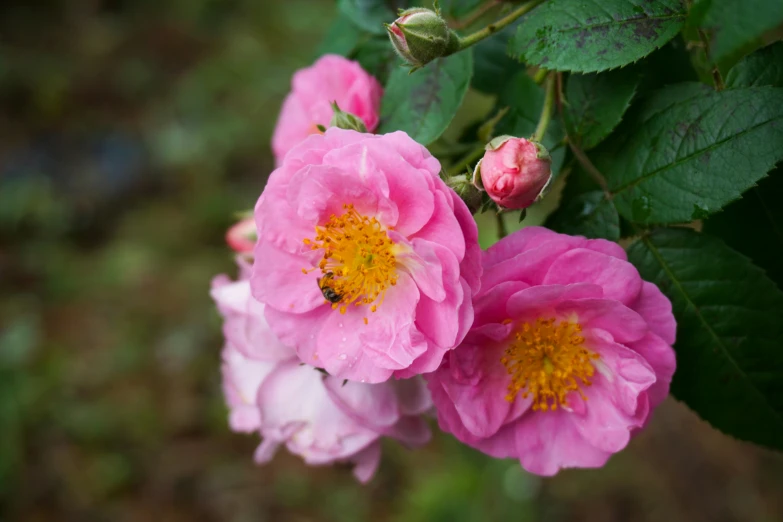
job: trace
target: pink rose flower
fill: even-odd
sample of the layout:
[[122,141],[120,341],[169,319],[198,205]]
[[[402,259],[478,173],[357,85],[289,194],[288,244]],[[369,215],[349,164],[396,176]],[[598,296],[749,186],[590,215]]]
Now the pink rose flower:
[[354,475],[364,483],[372,477],[379,463],[381,438],[385,436],[394,438],[409,446],[421,446],[430,439],[430,431],[422,415],[433,407],[423,380],[419,377],[407,380],[373,384],[345,382],[311,366],[300,363],[294,351],[279,342],[269,329],[264,318],[264,306],[253,299],[247,279],[232,282],[225,276],[217,276],[213,282],[212,294],[224,319],[225,346],[223,350],[223,390],[229,410],[229,423],[232,430],[245,433],[260,432],[262,440],[255,457],[257,462],[264,463],[271,459],[280,445],[285,445],[289,451],[304,458],[308,465],[322,465],[338,462],[354,463]]
[[551,178],[551,159],[543,147],[525,139],[505,136],[497,139],[490,143],[484,156],[476,168],[476,179],[487,193],[500,207],[508,209],[524,209],[533,204],[540,196]]
[[481,270],[476,225],[464,203],[439,177],[440,165],[426,149],[402,132],[375,136],[331,127],[324,135],[312,135],[287,155],[281,167],[273,172],[254,210],[259,233],[251,282],[254,297],[266,304],[265,317],[280,341],[295,348],[301,360],[324,369],[336,377],[366,382],[383,382],[393,375],[403,378],[435,370],[445,354],[462,340],[473,321],[472,297],[479,287]]
[[311,134],[320,133],[318,125],[328,127],[333,114],[331,103],[335,101],[341,110],[353,114],[362,120],[369,132],[373,132],[379,123],[380,103],[383,92],[382,86],[376,79],[363,70],[359,64],[337,55],[325,55],[315,62],[311,67],[300,70],[293,75],[292,90],[284,101],[272,139],[272,148],[276,158],[277,166],[281,164],[287,152]]
[[540,227],[530,227],[510,235],[486,251],[483,258],[484,271],[481,294],[475,298],[475,323],[461,346],[451,352],[437,371],[427,376],[442,429],[455,435],[459,440],[496,458],[516,457],[527,471],[542,475],[552,475],[564,467],[601,467],[612,454],[624,448],[633,434],[644,427],[652,410],[666,398],[675,368],[674,342],[676,326],[669,300],[653,284],[643,281],[618,244],[559,234]]

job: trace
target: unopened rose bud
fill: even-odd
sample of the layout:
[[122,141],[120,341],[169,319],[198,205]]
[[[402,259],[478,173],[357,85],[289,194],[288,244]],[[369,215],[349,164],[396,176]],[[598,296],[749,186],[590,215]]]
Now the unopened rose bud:
[[508,209],[523,209],[528,207],[542,196],[551,178],[551,159],[547,150],[539,143],[509,136],[501,136],[493,140],[487,145],[485,154],[476,167],[474,173],[474,184],[485,191],[500,207]]
[[336,102],[332,102],[333,115],[329,125],[331,127],[337,127],[342,129],[353,130],[364,133],[367,133],[367,129],[363,121],[355,115],[347,112],[342,111]]
[[252,254],[257,238],[257,232],[254,220],[252,217],[243,219],[231,227],[226,234],[226,240],[229,246],[235,251],[240,254]]
[[437,12],[423,8],[413,8],[401,12],[399,17],[394,23],[386,26],[391,41],[398,54],[415,69],[419,68],[437,58],[449,55],[457,51],[459,47],[459,38],[448,26],[446,22]]
[[450,177],[445,180],[446,185],[456,192],[459,197],[463,200],[472,214],[478,211],[482,205],[483,194],[472,183],[468,176],[469,171],[465,174]]

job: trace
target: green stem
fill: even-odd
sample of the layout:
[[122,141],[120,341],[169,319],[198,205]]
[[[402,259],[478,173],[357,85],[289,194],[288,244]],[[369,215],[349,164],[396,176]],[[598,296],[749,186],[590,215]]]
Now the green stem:
[[471,14],[467,16],[467,17],[452,24],[452,29],[459,30],[468,27],[494,8],[501,4],[503,0],[489,0],[485,5],[480,6]]
[[455,162],[446,172],[447,176],[450,177],[464,173],[467,167],[468,167],[483,156],[486,149],[486,145],[481,145],[470,152]]
[[545,85],[545,100],[537,128],[531,138],[531,141],[542,142],[547,129],[550,122],[553,111],[555,98],[555,89],[554,74],[548,74]]
[[547,76],[548,72],[547,70],[543,68],[539,68],[536,72],[533,78],[533,79],[535,83],[540,85],[544,80]]
[[480,30],[459,39],[459,47],[457,51],[463,50],[481,41],[503,29],[540,4],[545,0],[532,0],[527,3],[519,7],[504,17]]
[[[712,68],[712,72],[711,70],[714,86],[717,91],[722,91],[725,87],[723,79],[717,64],[711,62]],[[704,30],[700,29],[699,28],[698,33],[704,47],[706,59],[710,64],[710,54],[709,39]]]
[[502,239],[508,235],[508,231],[504,220],[502,212],[496,212],[496,221],[498,237],[500,239]]
[[612,198],[612,195],[609,189],[605,178],[602,173],[598,170],[582,150],[577,146],[573,142],[569,141],[569,145],[576,159],[584,169],[600,187],[604,194],[607,200]]

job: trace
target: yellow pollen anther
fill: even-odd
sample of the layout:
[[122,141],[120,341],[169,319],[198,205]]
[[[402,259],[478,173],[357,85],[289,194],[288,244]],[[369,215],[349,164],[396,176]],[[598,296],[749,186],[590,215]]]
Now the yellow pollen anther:
[[582,331],[580,324],[552,319],[539,319],[533,324],[527,322],[518,326],[501,360],[511,378],[505,399],[512,403],[521,392],[522,398],[532,397],[532,408],[536,411],[555,411],[560,407],[567,406],[567,394],[573,391],[578,393],[583,400],[588,400],[580,387],[591,385],[591,379],[595,372],[592,361],[600,356],[584,347],[584,337],[578,334]]
[[323,275],[320,281],[321,288],[334,310],[339,308],[340,313],[345,314],[347,310],[347,305],[371,305],[371,311],[375,312],[382,301],[388,287],[396,285],[398,275],[396,269],[395,244],[388,236],[386,230],[375,217],[369,218],[358,213],[351,204],[345,204],[342,208],[346,211],[340,216],[333,214],[325,225],[316,227],[316,235],[312,240],[307,238],[302,241],[313,250],[322,250],[323,256],[317,265]]

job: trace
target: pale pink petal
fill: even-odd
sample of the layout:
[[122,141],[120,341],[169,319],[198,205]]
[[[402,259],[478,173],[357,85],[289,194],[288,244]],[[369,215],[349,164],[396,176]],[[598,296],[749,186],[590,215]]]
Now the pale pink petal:
[[583,329],[594,328],[605,330],[611,334],[616,342],[625,343],[635,341],[643,337],[648,331],[647,324],[641,316],[618,301],[603,299],[576,299],[578,300],[563,301],[556,306],[555,310],[562,317],[569,317],[573,315],[573,319],[581,325]]
[[572,284],[566,285],[533,286],[516,292],[507,299],[505,314],[499,315],[516,320],[520,319],[527,320],[538,318],[547,319],[558,314],[558,305],[563,302],[578,299],[596,298],[601,296],[601,289],[598,285],[586,284]]
[[657,407],[668,395],[671,381],[676,368],[676,361],[675,354],[670,345],[658,336],[653,333],[648,333],[646,336],[639,340],[629,344],[630,348],[640,354],[654,370],[656,375],[656,381],[647,391],[651,408]]
[[360,483],[367,483],[373,477],[377,470],[380,463],[381,453],[381,448],[380,443],[375,442],[354,456],[352,460],[356,464],[353,470],[353,474]]

